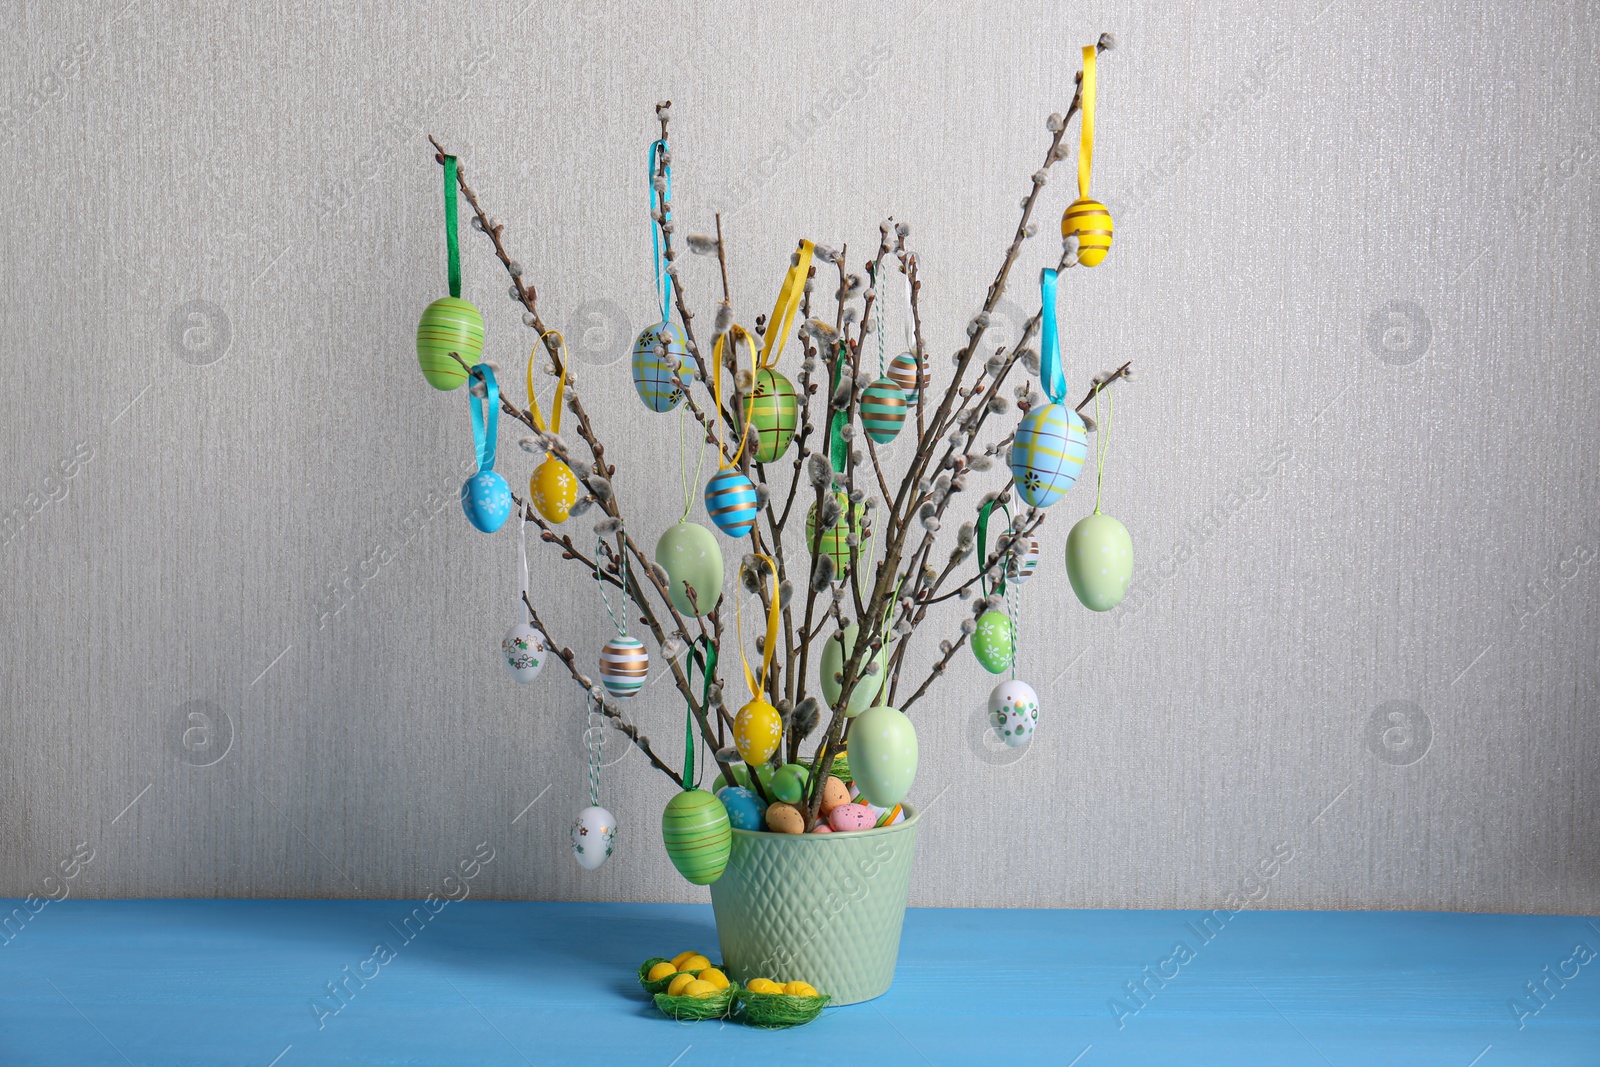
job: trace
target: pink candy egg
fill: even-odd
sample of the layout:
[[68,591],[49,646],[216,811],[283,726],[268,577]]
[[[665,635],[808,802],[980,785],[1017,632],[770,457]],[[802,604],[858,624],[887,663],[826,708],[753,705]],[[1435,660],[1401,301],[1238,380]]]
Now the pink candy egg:
[[820,834],[823,833],[831,833],[832,829],[828,823],[819,820],[814,826],[811,832]]
[[871,812],[865,805],[854,803],[837,806],[830,814],[829,821],[833,831],[843,832],[863,830],[873,828],[876,820]]

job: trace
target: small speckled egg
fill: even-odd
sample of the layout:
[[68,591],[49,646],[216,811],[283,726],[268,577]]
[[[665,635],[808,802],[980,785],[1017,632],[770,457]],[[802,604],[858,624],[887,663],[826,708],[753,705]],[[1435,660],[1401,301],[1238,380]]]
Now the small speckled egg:
[[831,833],[832,831],[830,824],[827,821],[820,820],[813,826],[812,833]]
[[736,830],[759,831],[763,824],[764,806],[758,796],[750,789],[740,786],[732,786],[719,789],[716,794],[727,810],[729,821]]
[[774,832],[790,834],[799,834],[804,832],[804,816],[795,806],[781,801],[768,806],[765,817],[768,828]]
[[822,799],[819,810],[823,816],[829,816],[833,810],[841,805],[849,803],[852,798],[846,785],[838,776],[830,775],[824,784]]
[[1008,679],[993,690],[989,699],[989,711],[991,723],[996,733],[1007,746],[1021,748],[1028,744],[1036,728],[1039,709],[1039,699],[1035,690],[1025,682]]
[[864,804],[848,803],[834,808],[829,817],[829,824],[833,830],[839,832],[858,831],[872,828],[875,824],[875,819],[871,811]]

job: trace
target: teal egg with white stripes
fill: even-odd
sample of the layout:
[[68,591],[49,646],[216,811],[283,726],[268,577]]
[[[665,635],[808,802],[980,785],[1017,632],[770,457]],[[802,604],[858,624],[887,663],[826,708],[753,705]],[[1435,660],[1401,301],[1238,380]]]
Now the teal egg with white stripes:
[[611,640],[603,647],[600,655],[599,668],[602,684],[611,695],[620,699],[632,698],[643,687],[649,671],[649,655],[641,641],[628,635],[621,635]]
[[722,532],[731,537],[741,538],[750,533],[757,515],[757,496],[754,483],[739,470],[729,468],[718,471],[707,484],[704,494],[704,503],[709,516]]
[[[671,381],[675,373],[679,373],[686,382],[695,365],[687,350],[685,337],[681,329],[668,322],[659,322],[647,328],[638,335],[632,350],[632,375],[635,388],[642,401],[654,412],[663,413],[673,410],[682,399],[682,390]],[[669,356],[675,358],[682,368],[681,372],[675,372],[668,360]],[[657,351],[664,347],[666,355]]]
[[1085,425],[1076,411],[1059,404],[1052,403],[1037,407],[1025,416],[1015,432],[1010,457],[1013,480],[1022,501],[1032,507],[1045,507],[1060,499],[1074,484],[1083,466],[1087,453],[1087,435]]
[[907,406],[905,390],[893,380],[882,376],[866,388],[861,395],[859,407],[862,426],[867,435],[877,444],[884,444],[894,439],[903,427],[906,418]]

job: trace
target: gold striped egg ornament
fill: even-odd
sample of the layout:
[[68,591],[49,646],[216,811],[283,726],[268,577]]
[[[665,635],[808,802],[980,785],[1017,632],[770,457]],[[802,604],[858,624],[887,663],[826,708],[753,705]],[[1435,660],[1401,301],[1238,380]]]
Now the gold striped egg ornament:
[[547,521],[558,524],[566,521],[577,499],[578,483],[576,475],[564,462],[553,455],[547,455],[546,459],[535,469],[529,484],[530,499],[534,507]]
[[1017,586],[1023,585],[1035,574],[1040,558],[1040,546],[1037,538],[1030,534],[1022,537],[1020,546],[1014,553],[1008,566],[1008,573],[1011,580]]
[[724,803],[706,790],[692,789],[678,793],[668,802],[662,816],[663,843],[670,859],[681,875],[694,885],[707,885],[716,881],[723,873],[731,851],[732,829]]
[[894,357],[888,368],[887,377],[901,387],[907,405],[914,405],[919,402],[922,393],[928,390],[931,385],[931,374],[925,364],[920,364],[916,355],[909,350]]
[[[849,568],[851,550],[848,541],[849,533],[858,534],[857,556],[866,558],[867,548],[863,542],[869,530],[864,503],[850,507],[847,493],[842,490],[834,490],[834,497],[842,509],[841,519],[832,527],[821,532],[819,553],[832,557],[837,575],[843,575]],[[816,542],[817,508],[814,502],[808,511],[805,530],[805,547],[809,553]]]
[[709,481],[704,492],[704,503],[709,516],[723,533],[737,539],[746,536],[754,525],[757,514],[757,496],[754,483],[739,470],[729,468],[718,471]]
[[[682,390],[671,381],[675,373],[686,382],[695,364],[688,352],[683,331],[672,323],[660,322],[648,327],[637,336],[632,351],[632,377],[636,391],[645,405],[656,413],[672,411],[682,399]],[[675,358],[682,369],[674,372],[668,356]],[[666,354],[659,353],[657,348],[665,348]]]
[[774,461],[786,451],[798,426],[799,402],[795,387],[787,377],[772,368],[761,368],[756,372],[753,393],[743,398],[744,417],[758,430],[757,446],[755,456],[757,462],[766,463]]
[[772,704],[758,697],[752,700],[741,708],[735,717],[733,731],[734,739],[741,757],[748,766],[759,767],[767,761],[777,749],[782,734],[782,723],[780,715]]
[[599,661],[599,671],[603,685],[615,698],[624,699],[632,697],[642,688],[648,675],[649,655],[641,641],[628,635],[620,635],[603,646]]
[[1087,434],[1083,421],[1076,411],[1061,404],[1039,405],[1025,416],[1015,432],[1010,454],[1010,465],[1019,497],[1031,507],[1044,507],[1054,503],[1072,487],[1081,471],[1087,452]]
[[423,376],[437,390],[454,390],[466,381],[467,373],[450,353],[457,353],[466,364],[475,365],[481,361],[484,341],[484,323],[481,315],[472,303],[454,297],[444,297],[435,301],[426,308],[417,327],[416,344],[419,363]]
[[1091,198],[1083,197],[1073,202],[1064,212],[1061,227],[1063,238],[1076,236],[1078,241],[1078,261],[1082,266],[1095,267],[1103,261],[1112,243],[1113,231],[1113,221],[1104,204]]
[[867,435],[877,444],[886,444],[897,436],[905,422],[907,410],[906,393],[896,381],[886,376],[878,379],[863,391],[859,407],[862,426]]

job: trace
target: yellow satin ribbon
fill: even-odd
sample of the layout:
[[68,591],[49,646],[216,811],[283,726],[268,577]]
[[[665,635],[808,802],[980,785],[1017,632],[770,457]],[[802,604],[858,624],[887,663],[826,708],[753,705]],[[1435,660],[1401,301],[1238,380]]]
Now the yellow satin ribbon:
[[1097,46],[1091,45],[1083,48],[1083,62],[1081,88],[1081,107],[1080,146],[1078,158],[1078,194],[1080,199],[1088,197],[1089,192],[1094,142],[1094,135]]
[[749,665],[742,633],[742,597],[736,598],[736,625],[742,662],[747,684],[753,698],[761,700],[774,652],[779,628],[781,607],[776,584],[776,566],[768,556],[757,553],[754,558],[767,563],[773,583],[770,587],[770,604],[766,635],[763,644],[763,658],[759,684]]
[[[526,373],[526,386],[529,411],[535,426],[539,431],[558,434],[562,415],[562,402],[567,379],[567,366],[568,356],[564,338],[558,331],[550,330],[543,334],[528,358]],[[537,402],[534,386],[534,362],[543,346],[544,337],[555,335],[561,349],[560,376],[553,400],[551,416],[548,427]]]
[[808,240],[800,240],[797,263],[790,267],[779,293],[772,315],[768,320],[762,349],[755,369],[773,367],[781,355],[802,297],[814,253],[814,244]]
[[729,468],[738,464],[748,438],[754,408],[754,404],[747,404],[739,445],[731,460],[724,460],[723,432],[720,416],[722,408],[722,389],[723,349],[724,341],[729,337],[733,338],[734,364],[732,373],[737,374],[738,342],[743,339],[753,354],[757,352],[754,337],[740,325],[734,323],[727,334],[718,336],[714,342],[713,355],[713,388],[716,407],[718,431],[718,454],[719,470]]

